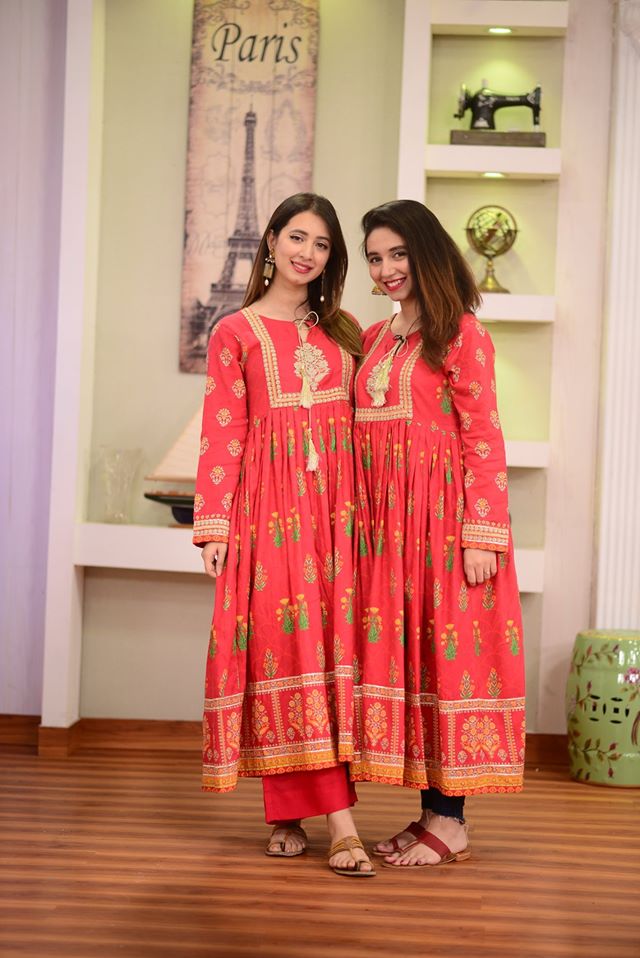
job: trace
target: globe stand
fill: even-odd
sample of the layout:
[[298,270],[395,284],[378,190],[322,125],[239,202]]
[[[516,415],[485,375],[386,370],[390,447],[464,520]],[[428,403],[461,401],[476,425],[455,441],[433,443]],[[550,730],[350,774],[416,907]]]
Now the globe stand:
[[497,293],[509,293],[509,290],[501,285],[495,276],[495,272],[493,264],[493,257],[486,257],[487,260],[485,276],[477,288],[482,292]]

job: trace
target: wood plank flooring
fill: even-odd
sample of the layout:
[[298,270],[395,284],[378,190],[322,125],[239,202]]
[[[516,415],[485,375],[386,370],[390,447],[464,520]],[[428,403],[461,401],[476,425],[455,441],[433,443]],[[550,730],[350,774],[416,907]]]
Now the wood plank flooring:
[[[307,823],[312,847],[307,855],[291,860],[266,858],[262,852],[265,837],[259,780],[243,780],[235,793],[216,796],[199,792],[199,756],[189,753],[82,752],[66,760],[48,760],[14,750],[0,753],[0,957],[7,958],[204,958],[211,956],[275,958],[359,958],[388,955],[463,958],[640,958],[640,791],[599,788],[570,782],[563,769],[529,769],[526,792],[516,796],[490,796],[468,800],[473,856],[470,862],[402,872],[379,868],[375,880],[355,880],[334,876],[325,865],[326,839],[320,818]],[[365,844],[390,834],[415,817],[418,801],[413,791],[365,784],[355,813]]]

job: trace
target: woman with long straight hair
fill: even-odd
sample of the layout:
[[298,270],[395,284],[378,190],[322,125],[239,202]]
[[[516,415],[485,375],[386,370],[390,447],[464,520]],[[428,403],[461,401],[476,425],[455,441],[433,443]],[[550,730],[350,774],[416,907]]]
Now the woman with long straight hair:
[[364,249],[375,291],[383,292],[401,309],[365,331],[363,359],[356,378],[355,456],[360,547],[356,711],[356,753],[351,768],[353,780],[377,780],[421,790],[421,817],[373,850],[394,867],[431,865],[464,860],[470,855],[464,817],[465,796],[493,792],[516,792],[522,788],[524,748],[524,684],[521,616],[508,513],[505,449],[497,410],[493,346],[489,335],[473,314],[481,301],[473,277],[459,249],[431,211],[417,201],[399,200],[377,207],[363,216]]
[[305,852],[307,840],[301,819],[325,813],[331,842],[329,865],[339,874],[362,877],[376,874],[358,839],[350,809],[357,799],[347,771],[353,750],[354,558],[354,491],[352,446],[353,376],[361,345],[359,326],[339,308],[347,267],[347,251],[335,210],[326,198],[302,192],[284,200],[273,213],[259,247],[242,309],[216,323],[210,338],[201,447],[194,510],[194,542],[201,546],[205,572],[217,580],[206,676],[204,726],[204,789],[214,791],[233,790],[239,776],[262,777],[266,822],[274,826],[265,853],[288,858]]

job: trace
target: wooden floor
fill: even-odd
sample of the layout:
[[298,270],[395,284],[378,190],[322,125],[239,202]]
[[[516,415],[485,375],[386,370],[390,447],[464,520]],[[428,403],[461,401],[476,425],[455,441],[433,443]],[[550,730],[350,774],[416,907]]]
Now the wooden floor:
[[[57,761],[15,752],[0,753],[0,956],[27,958],[176,958],[204,956],[269,956],[273,958],[360,958],[386,955],[533,958],[639,958],[640,946],[640,792],[579,785],[568,780],[563,770],[529,770],[526,792],[517,796],[488,796],[467,802],[474,858],[466,863],[402,872],[381,868],[375,880],[337,878],[325,865],[326,840],[321,819],[310,822],[311,852],[297,860],[271,859],[261,854],[265,838],[259,781],[245,779],[235,793],[218,796],[200,793],[198,757],[187,754],[88,753]],[[362,785],[356,815],[364,842],[371,843],[409,821],[416,810],[416,794],[408,790]]]

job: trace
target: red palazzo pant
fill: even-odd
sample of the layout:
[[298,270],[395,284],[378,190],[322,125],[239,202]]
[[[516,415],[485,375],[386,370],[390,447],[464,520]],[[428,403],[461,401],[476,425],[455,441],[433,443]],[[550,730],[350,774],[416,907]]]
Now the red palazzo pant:
[[266,824],[271,824],[329,814],[354,805],[357,800],[355,785],[349,780],[348,766],[343,764],[333,767],[317,770],[299,771],[262,777]]

